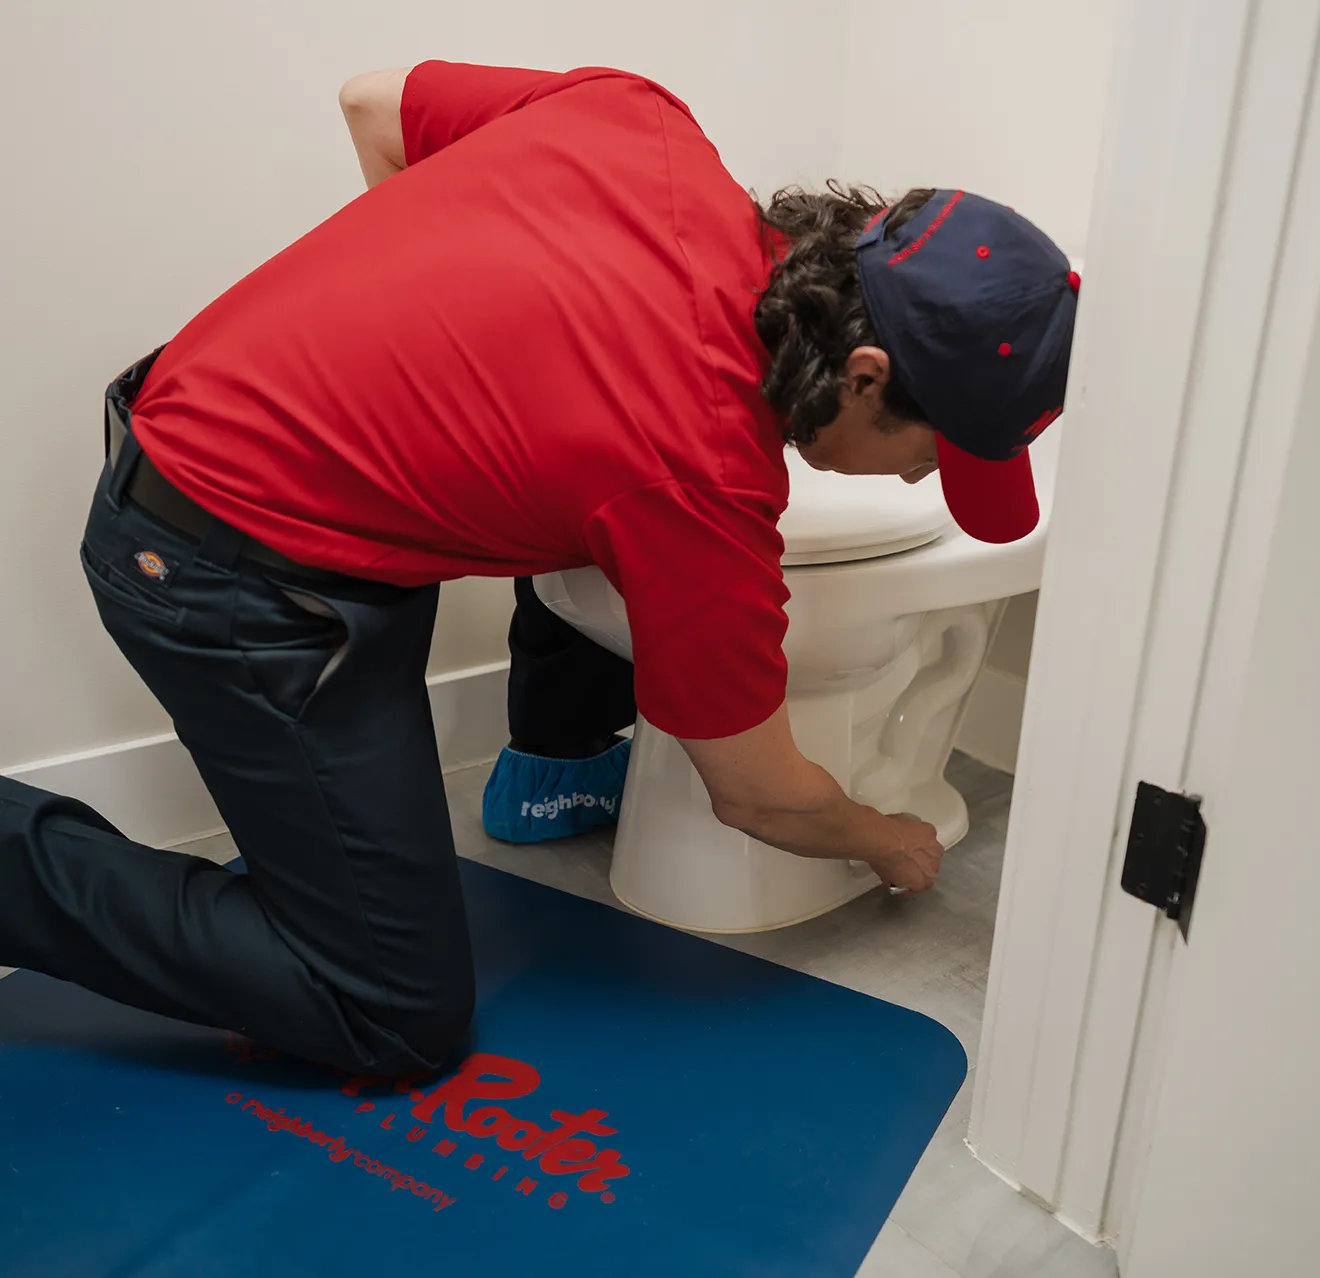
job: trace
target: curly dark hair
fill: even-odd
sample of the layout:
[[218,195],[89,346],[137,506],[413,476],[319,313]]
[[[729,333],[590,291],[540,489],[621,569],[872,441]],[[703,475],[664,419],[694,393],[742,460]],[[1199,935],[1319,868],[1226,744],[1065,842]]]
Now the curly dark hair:
[[[885,238],[904,224],[935,194],[931,189],[913,189],[891,206],[870,186],[845,186],[831,179],[825,192],[812,192],[795,185],[777,191],[766,206],[757,202],[764,234],[780,246],[770,279],[755,308],[755,327],[772,360],[761,382],[764,397],[784,419],[784,441],[796,445],[808,445],[838,414],[847,358],[856,347],[879,344],[862,298],[855,257],[856,241],[873,218],[887,207]],[[927,417],[892,369],[882,397],[889,414],[902,421],[927,422]]]

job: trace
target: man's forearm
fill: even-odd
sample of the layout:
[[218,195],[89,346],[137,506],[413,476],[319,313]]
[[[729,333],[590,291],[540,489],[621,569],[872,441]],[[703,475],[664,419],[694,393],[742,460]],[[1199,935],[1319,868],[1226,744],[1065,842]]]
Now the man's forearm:
[[794,807],[767,806],[743,809],[725,808],[717,813],[721,821],[762,842],[799,856],[816,858],[872,860],[878,849],[901,844],[894,820],[872,808],[853,801],[824,769],[812,765],[816,774],[809,798]]
[[707,788],[717,820],[756,839],[802,857],[865,861],[892,885],[919,892],[934,884],[943,850],[934,827],[913,817],[886,815],[850,799],[826,770],[804,758],[793,741],[785,702],[766,721],[742,733],[722,739],[688,739],[681,742]]

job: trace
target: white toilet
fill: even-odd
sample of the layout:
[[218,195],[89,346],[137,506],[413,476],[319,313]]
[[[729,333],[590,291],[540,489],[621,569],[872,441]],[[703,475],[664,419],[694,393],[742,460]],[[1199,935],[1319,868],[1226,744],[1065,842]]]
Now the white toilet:
[[[780,526],[786,544],[788,703],[794,737],[804,754],[827,769],[854,798],[887,812],[911,812],[934,824],[947,848],[967,833],[967,805],[943,776],[955,734],[1007,598],[1039,587],[1062,420],[1031,446],[1042,521],[1030,537],[1005,547],[976,542],[953,526],[936,476],[911,487],[892,477],[857,477],[815,472],[789,449],[790,501]],[[870,867],[850,862],[798,858],[718,824],[703,785],[677,740],[638,719],[612,862],[611,885],[620,900],[643,915],[689,930],[734,934],[782,927],[820,915],[879,885]],[[605,647],[631,660],[631,644],[624,601],[596,567],[537,577],[535,591],[553,611]]]

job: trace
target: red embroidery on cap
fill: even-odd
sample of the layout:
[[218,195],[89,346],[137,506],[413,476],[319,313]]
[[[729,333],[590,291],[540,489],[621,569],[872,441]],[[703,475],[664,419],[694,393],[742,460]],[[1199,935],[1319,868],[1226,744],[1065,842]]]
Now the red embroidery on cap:
[[985,259],[989,257],[991,251],[988,246],[982,245],[976,249],[976,256],[981,259]]
[[888,260],[887,266],[895,266],[916,253],[925,245],[964,196],[965,192],[957,190],[931,224],[919,238],[906,248],[895,254]]
[[1039,417],[1024,433],[1027,440],[1032,441],[1038,436],[1055,420],[1060,416],[1063,410],[1062,406],[1048,410]]

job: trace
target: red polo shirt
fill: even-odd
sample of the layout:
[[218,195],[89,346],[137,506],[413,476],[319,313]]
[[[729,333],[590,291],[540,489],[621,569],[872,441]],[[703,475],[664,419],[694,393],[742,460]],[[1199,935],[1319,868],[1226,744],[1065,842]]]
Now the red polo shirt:
[[167,345],[132,411],[145,452],[173,483],[212,513],[298,562],[406,585],[477,575],[522,576],[597,563],[625,598],[633,640],[639,709],[662,730],[694,739],[731,735],[764,721],[785,696],[782,543],[775,526],[788,498],[779,424],[758,393],[765,354],[753,330],[753,307],[768,272],[754,209],[682,103],[648,80],[601,68],[555,74],[428,61],[408,76],[401,110],[408,169],[363,195],[223,294]]

